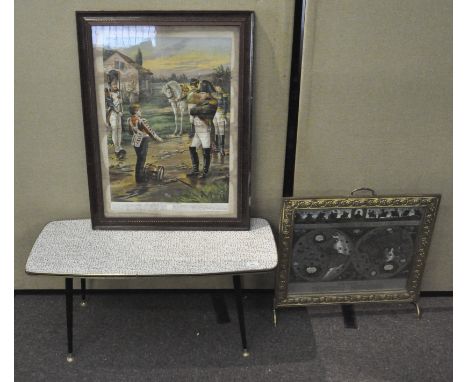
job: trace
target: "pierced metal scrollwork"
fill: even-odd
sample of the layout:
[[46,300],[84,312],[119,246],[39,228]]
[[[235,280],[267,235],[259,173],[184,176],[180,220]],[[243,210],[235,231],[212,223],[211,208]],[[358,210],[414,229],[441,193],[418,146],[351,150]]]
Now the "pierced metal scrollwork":
[[[421,196],[402,196],[323,198],[314,198],[306,199],[288,198],[284,199],[280,223],[279,256],[276,287],[275,306],[296,306],[314,304],[331,304],[369,302],[409,302],[417,300],[425,263],[440,200],[440,195],[425,195]],[[418,234],[396,227],[388,229],[379,222],[380,226],[371,230],[351,244],[348,236],[335,224],[328,228],[310,229],[294,243],[295,215],[298,210],[328,210],[339,211],[344,208],[350,209],[358,217],[364,209],[378,211],[396,220],[403,217],[401,211],[423,211],[418,224]],[[288,294],[290,272],[301,282],[313,282],[317,280],[335,280],[352,265],[356,274],[360,274],[363,279],[384,279],[399,274],[404,270],[406,279],[406,288],[402,290],[376,290],[361,292],[300,293]],[[380,253],[385,253],[386,261],[380,261],[373,253],[369,241],[380,244]],[[398,246],[384,243],[391,242],[399,240]],[[297,260],[292,264],[293,251]],[[328,241],[331,237],[334,241],[333,247]]]

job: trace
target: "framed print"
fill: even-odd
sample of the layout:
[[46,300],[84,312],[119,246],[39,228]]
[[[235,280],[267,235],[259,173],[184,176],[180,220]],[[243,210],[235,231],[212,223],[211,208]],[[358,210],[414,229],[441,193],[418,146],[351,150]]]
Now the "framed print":
[[253,12],[165,12],[141,11],[103,12],[77,12],[77,22],[84,124],[92,224],[95,229],[215,229],[224,230],[249,229],[250,158],[252,73]]
[[280,225],[279,264],[277,273],[275,303],[275,307],[317,304],[350,303],[378,301],[417,301],[420,285],[440,199],[439,194],[429,196],[400,196],[321,198],[300,199],[288,198],[284,200]]

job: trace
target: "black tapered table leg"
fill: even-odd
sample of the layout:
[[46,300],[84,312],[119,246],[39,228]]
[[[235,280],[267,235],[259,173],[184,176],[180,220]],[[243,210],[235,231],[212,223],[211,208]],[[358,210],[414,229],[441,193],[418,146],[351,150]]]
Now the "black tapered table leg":
[[236,298],[237,311],[240,328],[242,342],[243,350],[243,356],[248,358],[249,354],[247,347],[246,332],[245,328],[244,313],[242,297],[241,284],[240,275],[233,275],[233,281]]
[[86,279],[84,278],[82,278],[80,279],[81,283],[81,300],[80,304],[82,307],[86,306],[87,302],[86,301]]
[[66,303],[66,311],[67,333],[67,342],[68,350],[67,361],[72,363],[73,359],[73,278],[66,278],[65,281]]

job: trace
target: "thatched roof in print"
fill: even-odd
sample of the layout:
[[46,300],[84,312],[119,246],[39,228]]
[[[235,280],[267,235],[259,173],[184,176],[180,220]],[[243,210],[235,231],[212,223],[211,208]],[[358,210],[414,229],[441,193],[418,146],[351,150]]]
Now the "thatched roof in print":
[[139,72],[142,72],[149,75],[150,75],[154,74],[149,70],[138,64],[132,59],[128,56],[117,50],[109,49],[104,49],[103,56],[104,61],[106,60],[115,53],[119,54],[125,62],[136,68]]

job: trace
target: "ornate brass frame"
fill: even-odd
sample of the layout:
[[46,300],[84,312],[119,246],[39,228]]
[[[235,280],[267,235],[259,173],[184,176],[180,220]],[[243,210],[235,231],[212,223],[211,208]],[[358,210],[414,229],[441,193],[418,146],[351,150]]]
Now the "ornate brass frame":
[[[275,298],[274,307],[288,307],[318,304],[330,304],[376,302],[415,302],[418,298],[424,268],[440,201],[440,195],[420,195],[414,196],[348,197],[318,198],[284,198],[280,223],[279,256],[276,278]],[[384,290],[354,293],[337,293],[327,294],[323,293],[288,296],[288,285],[293,236],[295,210],[302,209],[347,208],[355,209],[366,207],[374,208],[415,207],[423,208],[425,212],[422,218],[420,233],[415,252],[415,257],[407,281],[406,290]]]

